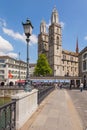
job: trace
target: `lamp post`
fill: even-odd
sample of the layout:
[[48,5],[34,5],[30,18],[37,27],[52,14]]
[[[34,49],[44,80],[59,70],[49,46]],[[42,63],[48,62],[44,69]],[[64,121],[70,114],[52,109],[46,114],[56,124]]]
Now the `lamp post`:
[[20,72],[20,51],[19,54],[19,88],[20,86],[20,79],[21,81]]
[[31,36],[33,27],[30,20],[28,19],[27,18],[26,23],[23,23],[22,21],[23,29],[24,27],[24,32],[27,38],[26,37],[27,47],[27,65],[26,78],[26,82],[25,86],[28,91],[30,91],[28,89],[32,87],[30,87],[30,83],[29,70],[29,41],[30,41],[29,37]]

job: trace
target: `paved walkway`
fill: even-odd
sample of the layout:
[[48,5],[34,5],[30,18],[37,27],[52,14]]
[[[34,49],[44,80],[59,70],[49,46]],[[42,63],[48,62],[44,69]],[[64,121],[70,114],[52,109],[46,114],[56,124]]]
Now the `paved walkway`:
[[87,90],[83,90],[83,92],[80,92],[80,90],[73,90],[69,91],[70,90],[67,91],[71,98],[73,102],[76,109],[80,116],[81,117],[84,129],[82,130],[87,130]]
[[[25,130],[83,130],[82,125],[82,123],[79,116],[76,111],[71,99],[66,90],[62,89],[63,90],[57,89],[55,90],[40,104],[39,108],[35,113],[30,119],[27,124]],[[24,128],[22,129],[24,130]]]

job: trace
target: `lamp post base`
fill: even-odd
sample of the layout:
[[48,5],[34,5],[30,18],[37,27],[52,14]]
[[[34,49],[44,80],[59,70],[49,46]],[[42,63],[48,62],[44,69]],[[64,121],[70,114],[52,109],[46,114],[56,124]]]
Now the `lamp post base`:
[[32,87],[31,82],[30,80],[26,80],[24,89],[27,93],[28,92],[32,91]]

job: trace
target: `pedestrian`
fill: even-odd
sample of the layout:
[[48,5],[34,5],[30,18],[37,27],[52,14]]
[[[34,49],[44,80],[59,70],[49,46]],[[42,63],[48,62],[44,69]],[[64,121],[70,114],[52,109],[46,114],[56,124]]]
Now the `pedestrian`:
[[62,83],[59,84],[60,89],[62,89]]
[[72,87],[72,86],[71,82],[70,85],[70,91]]
[[55,84],[55,88],[56,90],[58,86],[56,82]]
[[83,83],[81,81],[80,88],[81,93],[83,90]]

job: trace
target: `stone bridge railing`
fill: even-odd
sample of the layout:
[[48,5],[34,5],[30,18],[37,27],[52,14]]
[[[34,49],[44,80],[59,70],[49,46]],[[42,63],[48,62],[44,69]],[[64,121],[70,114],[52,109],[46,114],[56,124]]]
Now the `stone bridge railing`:
[[[23,90],[8,90],[9,91],[11,95],[10,95],[13,103],[14,101],[15,103],[15,107],[14,107],[15,109],[14,110],[15,112],[12,117],[14,116],[15,118],[15,123],[14,121],[15,126],[13,127],[16,129],[10,129],[13,130],[18,130],[22,128],[20,127],[24,127],[23,126],[35,111],[37,110],[39,103],[41,103],[41,102],[50,92],[54,90],[54,87],[46,86],[45,88],[44,85],[42,89],[42,87],[39,89],[34,89],[30,92],[26,92]],[[11,91],[18,91],[12,94],[11,93]],[[11,105],[7,107],[10,108],[11,108],[10,111],[12,110]],[[0,91],[3,91],[5,94],[5,91],[8,91],[6,90],[1,90]],[[1,115],[1,110],[0,113],[0,118],[2,118]],[[7,118],[4,118],[4,122],[6,119]],[[14,115],[15,113],[15,117]],[[11,127],[10,125],[9,127]],[[3,130],[2,128],[1,130]],[[20,91],[22,92],[19,92]],[[17,93],[18,92],[20,93]],[[6,109],[6,106],[5,107]]]

